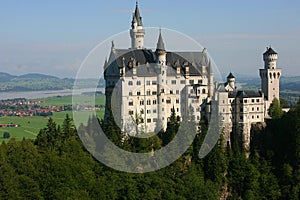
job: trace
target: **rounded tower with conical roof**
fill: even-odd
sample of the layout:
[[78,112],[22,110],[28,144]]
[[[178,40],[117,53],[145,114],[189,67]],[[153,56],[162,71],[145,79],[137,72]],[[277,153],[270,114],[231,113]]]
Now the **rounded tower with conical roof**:
[[167,55],[165,48],[161,32],[161,30],[160,28],[159,35],[159,36],[156,49],[157,61],[158,64],[162,65],[166,65],[166,53]]
[[136,0],[136,6],[135,11],[133,14],[133,15],[130,32],[131,42],[131,48],[134,49],[143,49],[144,47],[144,38],[145,32],[143,28],[142,17],[141,17],[138,5],[138,3]]
[[235,88],[235,79],[234,75],[230,72],[228,76],[227,77],[227,82],[230,87],[234,90]]
[[267,104],[266,102],[265,110],[267,111],[274,98],[276,98],[279,100],[280,96],[279,95],[280,88],[279,88],[281,73],[281,69],[277,69],[277,63],[278,55],[271,47],[267,47],[266,51],[263,55],[264,65],[264,69],[260,69],[261,85],[261,89],[264,94]]

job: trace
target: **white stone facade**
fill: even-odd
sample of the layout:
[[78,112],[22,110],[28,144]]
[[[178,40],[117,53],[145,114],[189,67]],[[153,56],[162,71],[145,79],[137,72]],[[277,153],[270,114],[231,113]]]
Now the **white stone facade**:
[[164,45],[161,32],[159,35],[156,52],[144,47],[144,31],[138,7],[137,5],[134,13],[130,33],[132,44],[131,48],[127,49],[116,49],[113,44],[109,59],[104,66],[105,72],[106,88],[105,92],[106,98],[106,103],[105,118],[113,114],[115,120],[124,132],[134,135],[141,133],[157,132],[162,129],[166,130],[168,119],[171,115],[173,108],[180,122],[184,116],[190,115],[197,123],[201,118],[201,114],[205,114],[209,119],[210,113],[210,104],[212,100],[217,106],[217,111],[221,123],[225,141],[228,145],[232,145],[233,139],[237,139],[239,144],[249,151],[251,137],[250,133],[252,124],[260,122],[264,122],[269,107],[274,98],[279,98],[279,82],[281,74],[281,69],[277,69],[277,54],[270,46],[264,54],[263,59],[265,63],[264,69],[260,69],[260,74],[262,82],[260,91],[249,91],[237,90],[235,87],[235,78],[231,72],[228,76],[226,83],[217,83],[213,84],[213,74],[211,65],[205,49],[198,52],[170,52],[166,51]]

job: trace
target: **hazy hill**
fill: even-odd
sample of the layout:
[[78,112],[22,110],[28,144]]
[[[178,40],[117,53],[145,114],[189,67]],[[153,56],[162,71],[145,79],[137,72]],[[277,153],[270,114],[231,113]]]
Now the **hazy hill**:
[[11,80],[17,76],[15,76],[11,75],[7,73],[1,72],[0,73],[0,82],[6,82]]
[[[72,89],[74,84],[75,79],[65,78],[62,79],[54,76],[42,74],[35,73],[31,73],[18,76],[11,75],[7,73],[0,72],[0,92],[19,91],[26,91],[49,90],[55,90]],[[93,84],[92,83],[96,80],[86,79],[82,79],[84,80],[79,80],[79,87],[82,88],[88,88],[93,86]],[[103,81],[101,81],[100,85],[103,85]]]

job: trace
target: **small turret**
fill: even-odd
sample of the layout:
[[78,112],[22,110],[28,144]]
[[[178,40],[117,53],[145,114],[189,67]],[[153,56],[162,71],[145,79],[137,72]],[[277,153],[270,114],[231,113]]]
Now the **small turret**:
[[167,64],[166,63],[166,52],[162,36],[161,31],[161,30],[160,28],[159,36],[156,49],[157,59],[157,63],[163,65]]
[[227,77],[227,82],[230,87],[234,90],[235,88],[235,78],[231,72],[230,72],[228,76]]
[[278,54],[270,47],[272,46],[268,47],[267,48],[267,49],[265,53],[263,54],[263,58],[265,65],[265,69],[276,69],[277,62],[278,56]]

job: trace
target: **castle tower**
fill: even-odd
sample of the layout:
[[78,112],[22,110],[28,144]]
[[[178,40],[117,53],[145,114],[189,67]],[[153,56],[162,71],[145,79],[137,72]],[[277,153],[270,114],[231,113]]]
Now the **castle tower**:
[[166,68],[167,70],[166,61],[166,52],[163,40],[161,33],[161,29],[160,28],[159,35],[157,45],[155,53],[156,54],[157,72],[157,95],[158,102],[157,106],[158,114],[158,119],[157,128],[159,129],[163,129],[165,130],[167,123],[166,125],[166,120],[165,113],[163,110],[165,106],[165,101],[164,101],[166,89],[165,87],[166,75]]
[[140,15],[139,9],[138,6],[138,2],[136,2],[136,6],[135,11],[133,14],[133,17],[130,31],[131,41],[131,48],[134,49],[143,49],[144,45],[144,38],[145,32],[143,28],[142,19],[142,18]]
[[229,91],[231,91],[235,90],[235,78],[231,72],[230,72],[228,76],[227,77],[227,82],[230,87]]
[[159,37],[158,39],[156,51],[157,57],[157,63],[163,66],[167,65],[166,64],[166,52],[163,40],[161,33],[161,29],[159,33]]
[[273,100],[275,98],[279,99],[279,86],[281,73],[281,69],[278,69],[276,65],[277,65],[277,61],[278,57],[277,53],[270,47],[269,48],[268,46],[266,51],[263,55],[264,65],[264,69],[260,69],[261,85],[262,92],[263,92],[268,103],[268,106],[266,106],[266,110],[268,109],[270,104]]

